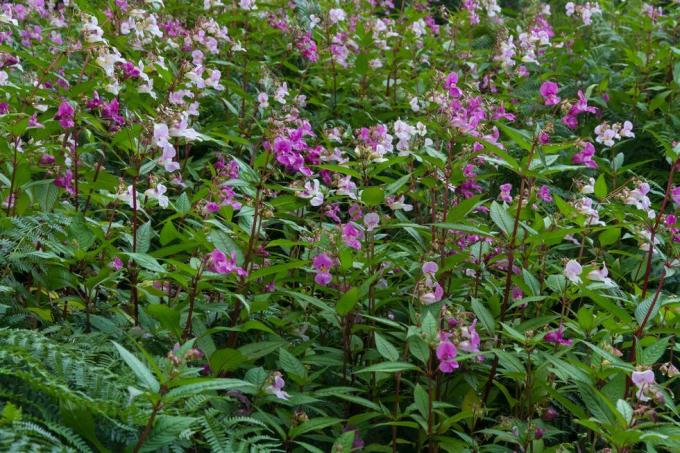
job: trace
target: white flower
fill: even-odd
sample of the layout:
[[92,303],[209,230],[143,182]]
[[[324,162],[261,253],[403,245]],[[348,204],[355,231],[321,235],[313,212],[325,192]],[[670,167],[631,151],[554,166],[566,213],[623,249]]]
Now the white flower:
[[612,279],[608,278],[608,270],[605,263],[603,263],[603,268],[600,270],[596,269],[588,273],[588,279],[601,282],[605,284],[606,286],[611,287],[617,287],[616,283]]
[[569,260],[566,264],[563,272],[565,277],[573,283],[577,284],[581,283],[580,275],[582,271],[581,265],[575,260]]
[[419,101],[417,97],[412,97],[409,103],[411,108],[413,112],[417,112],[420,110]]
[[145,195],[150,198],[156,199],[159,205],[163,208],[167,208],[169,204],[169,198],[164,195],[168,189],[164,185],[159,183],[155,189],[148,189],[145,191]]
[[257,9],[257,6],[255,0],[240,0],[239,3],[239,7],[244,10],[253,10]]
[[3,86],[8,84],[8,79],[9,77],[6,71],[0,71],[0,86]]
[[286,104],[286,100],[285,98],[288,94],[288,90],[287,83],[283,81],[283,84],[278,87],[275,94],[274,99],[281,104],[284,105]]
[[338,8],[334,8],[329,11],[329,19],[332,24],[336,24],[345,20],[346,16],[346,15],[343,9]]
[[324,201],[324,196],[320,189],[320,184],[317,178],[312,181],[306,181],[304,188],[305,189],[298,193],[298,196],[302,198],[310,199],[310,204],[315,207],[321,206]]

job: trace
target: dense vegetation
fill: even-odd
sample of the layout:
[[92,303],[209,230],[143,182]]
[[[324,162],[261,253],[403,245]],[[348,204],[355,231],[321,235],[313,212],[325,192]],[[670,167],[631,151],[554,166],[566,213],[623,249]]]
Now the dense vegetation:
[[680,308],[680,2],[605,1],[580,3],[524,1],[274,0],[2,0],[0,14],[0,451],[77,451],[493,452],[680,451],[678,363]]

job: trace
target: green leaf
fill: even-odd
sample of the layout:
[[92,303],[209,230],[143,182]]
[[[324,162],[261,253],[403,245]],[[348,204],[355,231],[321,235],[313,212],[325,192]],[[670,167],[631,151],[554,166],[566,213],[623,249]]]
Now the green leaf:
[[621,234],[621,228],[608,228],[601,232],[598,237],[600,243],[602,247],[616,243],[618,241]]
[[619,399],[616,404],[616,408],[629,425],[632,420],[633,414],[633,410],[629,404],[629,403],[624,400]]
[[165,269],[161,266],[155,258],[149,255],[140,253],[126,253],[130,258],[142,267],[150,271],[164,273]]
[[532,147],[531,143],[532,139],[530,135],[525,131],[515,129],[504,124],[499,122],[496,123],[502,132],[506,135],[515,143],[523,149],[530,152]]
[[377,332],[374,334],[375,338],[376,347],[379,353],[386,359],[390,361],[397,361],[399,358],[399,353],[397,349],[388,341]]
[[429,410],[429,397],[427,392],[423,388],[420,384],[416,384],[414,391],[414,400],[417,408],[423,418],[427,419]]
[[254,393],[256,389],[251,383],[239,379],[223,378],[196,378],[185,384],[175,387],[165,395],[165,399],[169,401],[195,396],[206,392],[215,391],[237,390],[246,393]]
[[137,229],[136,236],[136,248],[134,252],[143,254],[148,252],[150,247],[151,239],[153,234],[153,230],[150,221],[143,224]]
[[514,221],[507,208],[494,201],[491,205],[490,210],[490,216],[492,220],[501,230],[506,236],[510,237],[514,228]]
[[298,377],[302,379],[306,376],[306,371],[304,366],[301,361],[294,356],[282,347],[279,351],[279,366],[287,373]]
[[605,176],[603,172],[597,179],[594,188],[594,194],[601,200],[607,197],[608,192],[607,183],[606,185]]
[[179,336],[181,330],[180,325],[180,313],[179,311],[164,304],[151,304],[146,307],[146,312],[158,321],[164,329],[168,330],[178,336]]
[[490,335],[495,335],[495,321],[493,316],[489,310],[477,299],[473,298],[471,302],[471,307],[473,311],[484,327]]
[[238,350],[229,348],[225,348],[214,351],[209,360],[211,371],[216,374],[225,371],[231,371],[236,369],[247,360],[246,356]]
[[343,316],[350,312],[354,308],[358,301],[359,297],[359,291],[357,287],[353,287],[343,294],[339,300],[336,305],[336,309],[337,313]]
[[158,392],[160,388],[160,384],[149,369],[140,360],[118,343],[112,341],[113,344],[123,360],[140,380],[146,388],[153,392]]
[[648,366],[654,365],[663,355],[668,347],[669,342],[670,338],[666,337],[656,341],[642,351],[642,354],[640,358],[640,364]]
[[338,418],[326,417],[319,417],[317,418],[313,418],[299,425],[292,428],[289,433],[289,438],[295,438],[309,432],[318,431],[341,423],[343,420]]
[[380,372],[391,373],[414,370],[419,369],[415,365],[405,362],[397,362],[392,361],[388,362],[384,362],[377,364],[369,366],[360,370],[353,372],[357,374],[373,372]]
[[361,199],[366,205],[371,206],[375,206],[379,205],[383,202],[384,198],[384,192],[382,188],[376,187],[368,187],[363,190],[361,195]]
[[189,213],[191,209],[191,203],[186,193],[187,192],[183,192],[177,199],[174,204],[176,211],[183,216]]

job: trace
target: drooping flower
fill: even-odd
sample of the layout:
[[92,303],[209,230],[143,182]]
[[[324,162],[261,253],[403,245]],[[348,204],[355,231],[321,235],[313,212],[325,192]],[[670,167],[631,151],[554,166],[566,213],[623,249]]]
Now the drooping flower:
[[550,189],[545,185],[543,185],[539,188],[537,196],[543,201],[547,203],[552,203],[553,201],[553,197],[551,196]]
[[480,336],[476,330],[477,319],[475,319],[470,326],[465,326],[461,328],[461,333],[464,340],[459,343],[459,347],[464,351],[470,353],[475,353],[479,352],[479,346],[481,342]]
[[593,270],[588,273],[588,279],[604,283],[607,287],[613,287],[617,286],[615,282],[612,279],[608,278],[608,270],[605,263],[603,263],[603,269],[597,269]]
[[455,345],[447,338],[444,338],[439,344],[436,349],[436,355],[439,361],[439,370],[443,373],[447,374],[452,372],[460,366],[455,359],[457,355],[457,350]]
[[367,213],[364,217],[363,221],[367,231],[369,232],[374,230],[379,226],[380,222],[380,216],[376,213],[371,212],[373,213]]
[[273,394],[276,398],[284,400],[288,400],[290,396],[288,393],[283,390],[285,383],[283,376],[278,370],[272,374],[271,380],[271,384],[265,389],[268,393]]
[[316,283],[321,286],[326,286],[332,279],[332,275],[328,271],[335,265],[335,261],[325,253],[321,253],[313,258],[312,263],[313,268],[317,271],[315,278]]
[[567,262],[563,272],[566,278],[572,282],[576,284],[580,284],[581,282],[580,274],[582,273],[582,267],[577,261],[572,259]]
[[592,143],[586,142],[580,152],[579,152],[572,156],[572,163],[584,165],[589,168],[597,168],[598,166],[596,162],[592,159],[595,153],[595,149]]
[[120,257],[115,257],[110,263],[110,267],[116,271],[120,271],[122,269],[123,265],[123,263]]
[[564,346],[572,346],[573,340],[564,338],[563,333],[564,329],[562,324],[558,329],[547,333],[544,337],[544,340],[549,343],[558,344]]
[[150,188],[145,191],[145,195],[150,198],[157,200],[159,205],[163,208],[167,208],[169,205],[169,198],[163,194],[166,194],[167,189],[165,185],[159,183],[155,188]]
[[500,190],[499,199],[507,203],[512,203],[513,199],[513,198],[510,192],[512,191],[512,184],[508,183],[507,183],[500,185]]
[[302,198],[310,199],[310,204],[315,207],[321,206],[324,201],[324,196],[320,189],[320,183],[318,179],[313,179],[315,180],[305,182],[304,190],[300,191],[297,195]]
[[557,83],[549,81],[544,81],[541,85],[539,89],[540,94],[544,99],[544,105],[549,106],[555,105],[559,103],[561,99],[557,95],[559,88]]
[[653,370],[648,369],[641,371],[633,371],[631,378],[632,383],[639,389],[636,395],[639,400],[643,402],[649,401],[651,399],[647,395],[652,388],[655,384],[655,376]]
[[58,108],[57,113],[54,117],[54,119],[59,121],[60,125],[65,129],[73,128],[75,125],[74,118],[75,110],[68,101],[63,101]]
[[226,254],[216,247],[213,251],[208,254],[207,265],[208,269],[214,272],[223,274],[234,273],[242,277],[247,275],[247,272],[242,268],[237,265],[236,257],[237,259],[236,251],[232,251],[230,256],[224,255]]
[[353,222],[347,222],[342,228],[342,239],[344,244],[354,249],[359,250],[361,249],[361,244],[360,240],[363,236],[362,232],[354,226]]

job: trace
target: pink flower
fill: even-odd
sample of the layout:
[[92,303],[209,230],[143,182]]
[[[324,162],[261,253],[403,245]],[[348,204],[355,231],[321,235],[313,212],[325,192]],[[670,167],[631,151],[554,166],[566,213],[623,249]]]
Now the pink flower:
[[231,273],[235,273],[239,276],[243,277],[247,275],[246,271],[237,265],[236,260],[236,251],[231,252],[231,254],[228,258],[220,249],[216,248],[208,254],[208,259],[207,261],[208,269],[214,272],[224,274]]
[[464,340],[459,343],[459,347],[464,351],[470,353],[474,353],[479,352],[479,347],[481,340],[479,335],[476,330],[477,319],[475,319],[472,324],[468,327],[461,327],[461,333]]
[[544,185],[539,188],[537,196],[543,201],[547,203],[549,203],[553,202],[553,199],[551,195],[550,190],[546,185]]
[[571,339],[565,339],[563,336],[563,326],[560,326],[557,330],[549,332],[544,336],[544,340],[549,343],[558,344],[564,346],[571,346],[573,342]]
[[364,217],[363,222],[364,220],[364,224],[366,227],[366,231],[370,231],[369,232],[374,230],[379,226],[380,222],[380,216],[376,213],[367,213]]
[[512,203],[513,199],[512,195],[510,193],[512,189],[512,185],[509,183],[505,183],[500,186],[500,190],[499,199],[507,203]]
[[566,278],[570,280],[573,283],[577,284],[581,283],[580,275],[582,271],[581,265],[575,260],[569,260],[566,264],[563,272]]
[[674,204],[679,205],[680,205],[680,186],[675,186],[674,188],[673,186],[671,193],[671,197],[672,199]]
[[422,265],[422,272],[427,275],[431,277],[435,277],[434,276],[438,270],[438,266],[435,262],[430,261],[426,262]]
[[449,95],[453,98],[458,98],[462,96],[462,91],[457,86],[458,79],[458,75],[455,71],[448,74],[448,75],[444,84],[444,88],[448,89]]
[[586,142],[583,147],[581,151],[572,156],[572,163],[576,164],[580,164],[584,165],[589,168],[597,168],[598,166],[596,162],[592,159],[595,153],[595,149],[591,142]]
[[265,389],[268,393],[272,394],[279,399],[286,400],[291,396],[283,390],[285,382],[281,373],[277,371],[272,374],[272,383]]
[[347,222],[342,228],[342,239],[344,244],[354,249],[359,250],[361,249],[361,243],[359,239],[363,237],[362,232],[354,226],[352,222]]
[[329,284],[332,279],[332,275],[328,272],[335,264],[334,260],[325,253],[321,253],[313,258],[312,264],[313,268],[317,271],[315,278],[315,282],[321,286],[325,286]]
[[544,105],[549,106],[555,105],[559,103],[561,99],[556,95],[559,89],[558,84],[550,81],[546,81],[541,84],[539,91],[541,95],[544,99]]
[[457,350],[455,345],[447,339],[445,339],[438,345],[436,351],[436,355],[440,362],[439,365],[439,370],[443,373],[450,373],[459,367],[459,363],[455,361],[457,354]]
[[57,113],[54,117],[54,119],[59,121],[60,125],[65,129],[71,128],[75,126],[74,117],[75,112],[71,104],[67,101],[63,101],[58,108]]
[[119,257],[116,257],[111,261],[110,266],[110,267],[116,271],[120,271],[121,270],[123,266],[123,262],[122,261]]
[[650,398],[646,394],[648,390],[650,390],[653,385],[655,385],[655,377],[654,372],[650,369],[642,371],[635,371],[632,373],[631,380],[638,389],[636,395],[640,401],[647,402]]

